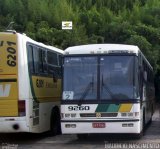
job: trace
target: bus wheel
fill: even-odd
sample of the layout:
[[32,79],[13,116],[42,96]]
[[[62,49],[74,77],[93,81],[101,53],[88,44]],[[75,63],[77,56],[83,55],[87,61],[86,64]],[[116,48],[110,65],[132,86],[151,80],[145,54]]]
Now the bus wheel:
[[145,125],[145,112],[143,110],[143,118],[142,122],[141,126],[142,124],[142,129],[140,133],[136,135],[136,138],[139,139],[144,135]]
[[145,111],[143,111],[143,125],[142,132],[144,133],[142,133],[144,136],[145,126]]
[[77,138],[80,140],[84,140],[87,139],[88,135],[89,134],[77,134]]
[[55,109],[53,109],[51,115],[51,119],[50,134],[52,135],[56,135],[61,134],[61,130],[60,119],[60,115],[59,110]]
[[152,122],[152,117],[154,112],[153,109],[153,104],[152,106],[151,113],[151,117],[148,123],[149,123],[149,126]]
[[144,136],[145,126],[145,110],[143,110],[143,116],[142,129],[140,136],[140,137]]

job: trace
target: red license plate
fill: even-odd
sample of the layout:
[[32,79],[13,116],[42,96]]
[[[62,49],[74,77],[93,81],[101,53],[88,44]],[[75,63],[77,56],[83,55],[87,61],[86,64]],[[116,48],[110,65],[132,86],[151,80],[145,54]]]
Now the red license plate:
[[92,127],[95,128],[105,128],[106,127],[105,123],[92,123]]

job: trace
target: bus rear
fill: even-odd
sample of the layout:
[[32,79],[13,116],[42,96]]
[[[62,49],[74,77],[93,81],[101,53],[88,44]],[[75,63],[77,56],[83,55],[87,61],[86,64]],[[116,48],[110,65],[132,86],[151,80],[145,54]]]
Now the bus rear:
[[15,122],[17,117],[21,115],[21,113],[22,111],[24,115],[25,110],[21,110],[25,108],[24,103],[21,103],[21,101],[18,101],[18,49],[17,34],[13,33],[0,33],[0,132],[12,132],[17,130],[18,128],[17,122],[16,124]]

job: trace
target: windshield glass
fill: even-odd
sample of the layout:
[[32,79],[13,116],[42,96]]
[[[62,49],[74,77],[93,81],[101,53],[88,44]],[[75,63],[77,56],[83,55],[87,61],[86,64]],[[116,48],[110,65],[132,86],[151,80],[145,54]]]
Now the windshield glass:
[[66,57],[64,60],[64,78],[63,95],[63,99],[66,100],[83,100],[81,99],[89,100],[93,100],[97,99],[97,57]]
[[137,58],[134,56],[113,56],[109,55],[111,56],[89,56],[83,57],[85,56],[79,57],[65,57],[64,60],[64,67],[63,90],[63,100],[110,100],[127,99],[125,100],[131,99],[135,99],[139,97],[138,76],[138,70],[137,68],[138,64]]
[[100,98],[103,99],[132,99],[137,98],[138,94],[137,90],[136,92],[135,81],[136,76],[135,78],[134,59],[135,61],[134,56],[102,56],[100,59],[100,87],[101,85],[100,94]]

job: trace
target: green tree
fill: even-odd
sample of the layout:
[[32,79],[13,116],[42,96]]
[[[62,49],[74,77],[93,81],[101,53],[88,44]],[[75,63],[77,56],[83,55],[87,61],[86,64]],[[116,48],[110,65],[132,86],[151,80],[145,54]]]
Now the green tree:
[[[10,22],[14,21],[15,23],[13,27],[19,32],[25,32],[29,36],[34,39],[41,42],[65,49],[69,46],[84,44],[97,43],[124,43],[138,45],[145,55],[153,65],[156,71],[160,71],[160,4],[160,0],[0,0],[0,31],[4,31]],[[62,30],[61,25],[62,21],[73,21],[73,30]]]

